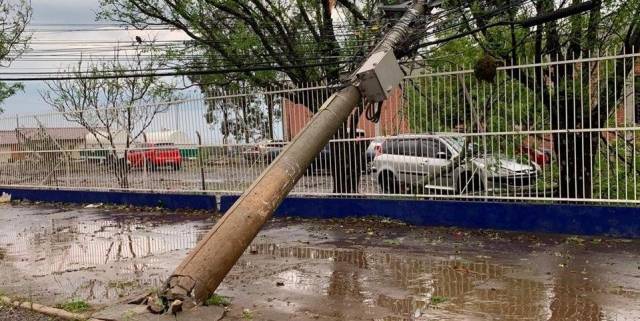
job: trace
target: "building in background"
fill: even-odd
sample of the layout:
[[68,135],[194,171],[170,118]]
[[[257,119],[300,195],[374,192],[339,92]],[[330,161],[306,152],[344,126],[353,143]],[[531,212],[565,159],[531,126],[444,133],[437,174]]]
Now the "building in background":
[[[380,119],[378,123],[374,123],[370,121],[363,115],[360,119],[357,128],[364,131],[365,137],[388,136],[410,133],[408,119],[404,109],[402,90],[398,88],[392,94],[383,104]],[[302,104],[298,104],[284,98],[283,103],[283,135],[285,141],[289,141],[294,137],[303,129],[313,116],[313,114],[309,108]]]
[[45,128],[38,127],[34,128],[19,128],[11,130],[0,130],[0,161],[5,162],[11,162],[23,159],[28,155],[21,151],[48,151],[55,152],[64,150],[69,152],[74,157],[80,157],[79,149],[85,144],[85,138],[88,132],[85,128],[75,127]]

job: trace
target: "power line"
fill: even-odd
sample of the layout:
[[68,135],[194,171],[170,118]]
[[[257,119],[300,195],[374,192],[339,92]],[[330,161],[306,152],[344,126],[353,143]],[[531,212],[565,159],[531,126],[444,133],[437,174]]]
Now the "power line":
[[[335,63],[349,63],[354,61],[337,61],[339,62],[325,63],[305,64],[282,66],[261,66],[246,68],[209,69],[205,70],[164,72],[156,73],[152,72],[130,73],[115,75],[82,75],[78,76],[32,77],[0,77],[0,81],[14,81],[18,82],[33,81],[53,81],[76,80],[105,79],[123,79],[128,78],[151,77],[187,76],[194,75],[207,75],[244,72],[271,71],[276,71],[326,66],[331,65],[335,65]],[[38,74],[36,73],[25,73],[28,74]]]
[[[73,75],[80,73],[86,73],[90,74],[96,72],[90,69],[76,70],[53,69],[39,68],[14,68],[17,70],[35,70],[37,71],[23,72],[19,71],[13,72],[6,72],[2,75],[47,75],[51,74],[66,75],[68,74]],[[291,65],[284,65],[286,66],[295,67],[299,64],[309,65],[311,63],[321,61],[328,59],[335,59],[340,63],[354,62],[363,56],[348,56],[343,55],[339,56],[299,57],[290,61]],[[224,61],[220,60],[220,64],[215,65],[208,62],[188,62],[187,64],[180,67],[160,67],[145,69],[145,71],[155,71],[176,70],[177,68],[192,69],[200,68],[204,69],[217,68],[225,68]],[[140,70],[138,69],[126,68],[107,70],[103,69],[99,72],[106,73],[111,73],[132,72]],[[257,66],[274,65],[274,62],[264,61],[251,64],[245,64],[244,66],[248,68],[252,66]],[[171,66],[171,63],[166,64]]]

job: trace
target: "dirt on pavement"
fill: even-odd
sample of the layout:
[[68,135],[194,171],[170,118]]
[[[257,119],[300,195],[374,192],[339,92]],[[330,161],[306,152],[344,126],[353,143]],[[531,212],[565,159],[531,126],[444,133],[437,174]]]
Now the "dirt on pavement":
[[0,304],[0,321],[60,321],[60,320],[53,318],[34,312],[26,310]]
[[[380,219],[307,220],[278,218],[271,221],[262,231],[219,288],[218,294],[228,297],[230,302],[225,320],[578,320],[639,320],[640,313],[640,241],[610,238],[438,228],[415,227]],[[0,271],[0,291],[16,296],[33,298],[37,302],[53,305],[74,298],[85,300],[95,309],[111,304],[142,289],[158,289],[177,264],[215,222],[216,217],[195,213],[148,212],[115,207],[91,209],[74,206],[30,205],[0,205]]]

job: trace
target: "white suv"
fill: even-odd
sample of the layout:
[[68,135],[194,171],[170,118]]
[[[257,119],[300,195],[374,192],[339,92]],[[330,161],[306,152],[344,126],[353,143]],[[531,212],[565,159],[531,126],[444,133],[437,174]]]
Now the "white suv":
[[490,190],[502,188],[517,188],[530,187],[534,184],[540,169],[536,163],[524,164],[501,155],[477,155],[471,147],[467,152],[463,153],[465,143],[463,138],[459,137],[432,135],[404,135],[388,138],[378,150],[378,155],[374,158],[372,168],[374,172],[374,177],[384,193],[403,193],[410,189],[430,189],[460,193],[474,193],[485,189]]

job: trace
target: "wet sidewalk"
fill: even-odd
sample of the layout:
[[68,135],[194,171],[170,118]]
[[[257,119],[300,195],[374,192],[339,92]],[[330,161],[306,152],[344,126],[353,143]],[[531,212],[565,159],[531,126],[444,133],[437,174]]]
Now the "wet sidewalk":
[[[261,233],[222,284],[219,293],[230,298],[231,304],[226,320],[243,320],[248,314],[256,320],[640,320],[640,240],[631,240],[437,228],[419,228],[377,219],[329,220],[291,220],[279,219],[271,222]],[[43,205],[0,205],[0,292],[52,305],[75,297],[86,300],[95,308],[110,304],[142,289],[160,288],[166,277],[216,220],[204,214],[152,212],[114,208],[92,209]]]

